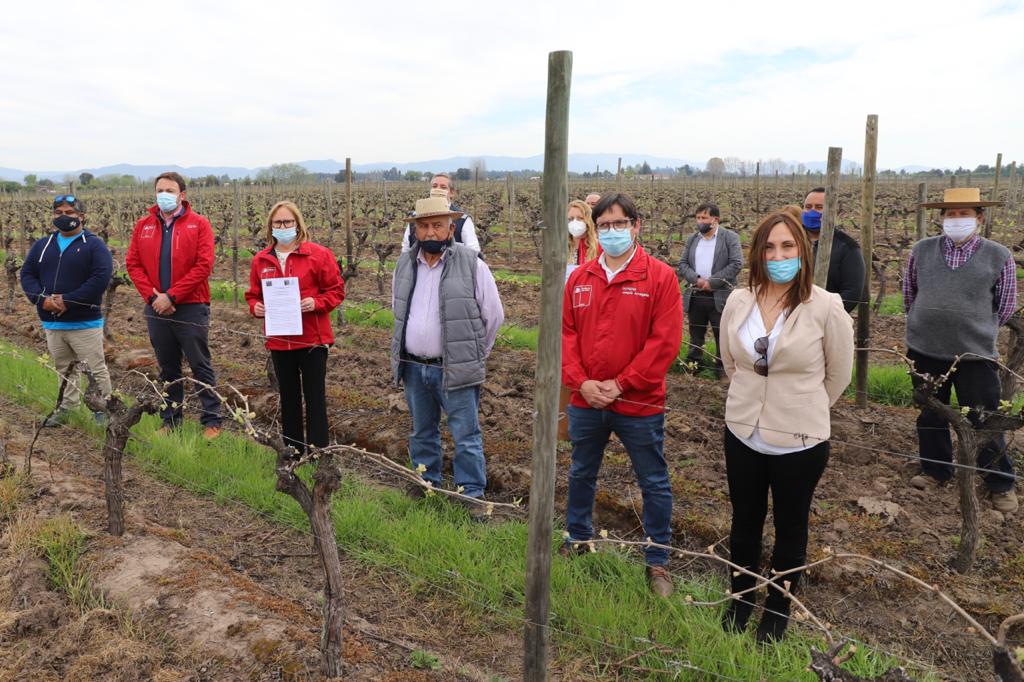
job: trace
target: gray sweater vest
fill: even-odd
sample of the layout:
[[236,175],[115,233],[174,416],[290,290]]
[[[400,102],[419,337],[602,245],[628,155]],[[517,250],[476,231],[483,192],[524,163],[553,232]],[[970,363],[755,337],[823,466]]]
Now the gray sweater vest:
[[[476,297],[476,276],[478,261],[476,253],[464,246],[456,243],[448,247],[443,263],[440,281],[439,306],[443,355],[444,390],[451,390],[483,384],[485,376],[485,328]],[[394,327],[391,345],[391,363],[395,385],[400,384],[405,357],[405,330],[409,312],[409,306],[416,283],[417,261],[420,246],[415,245],[411,250],[403,254],[396,265],[394,287]]]
[[977,250],[965,264],[953,271],[946,263],[940,237],[925,238],[913,247],[918,290],[906,320],[908,347],[927,356],[949,361],[968,352],[994,359],[998,357],[996,343],[999,325],[998,310],[994,292],[1003,268],[1011,254],[1002,244],[983,239]]

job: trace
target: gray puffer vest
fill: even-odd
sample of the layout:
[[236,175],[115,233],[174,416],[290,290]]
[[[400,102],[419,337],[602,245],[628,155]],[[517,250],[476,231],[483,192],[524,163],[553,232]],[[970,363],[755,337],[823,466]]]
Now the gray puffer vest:
[[[449,246],[444,257],[438,298],[442,339],[442,367],[444,375],[443,386],[446,391],[483,384],[485,376],[485,327],[476,298],[476,275],[478,264],[476,253],[466,247],[456,243]],[[395,384],[400,385],[404,360],[408,357],[405,351],[405,334],[410,302],[415,288],[419,248],[418,244],[401,256],[396,266],[394,277],[394,327],[391,345],[391,364]]]

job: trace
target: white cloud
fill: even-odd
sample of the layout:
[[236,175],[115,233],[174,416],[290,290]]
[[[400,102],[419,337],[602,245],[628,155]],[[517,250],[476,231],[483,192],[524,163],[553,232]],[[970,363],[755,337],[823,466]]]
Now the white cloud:
[[0,165],[36,170],[66,169],[120,162],[249,165],[324,157],[405,161],[465,154],[533,155],[542,150],[547,51],[557,48],[575,52],[570,141],[573,151],[629,152],[703,160],[711,155],[808,160],[823,159],[828,145],[843,146],[846,159],[861,160],[865,114],[880,114],[880,166],[990,164],[999,150],[1008,159],[1024,157],[1024,135],[1017,120],[1024,109],[1019,75],[1024,68],[1024,6],[1018,2],[863,2],[836,7],[829,3],[531,2],[500,4],[471,2],[285,3],[202,3],[185,0],[166,7],[116,1],[88,6],[63,0],[40,7],[22,4],[7,8],[0,32],[0,62],[6,64],[0,103]]

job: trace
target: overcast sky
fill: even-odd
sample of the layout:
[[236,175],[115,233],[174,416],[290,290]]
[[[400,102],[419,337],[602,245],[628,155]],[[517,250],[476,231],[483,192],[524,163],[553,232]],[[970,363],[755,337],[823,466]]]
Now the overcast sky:
[[34,170],[76,169],[116,163],[255,166],[297,160],[352,157],[354,162],[413,161],[461,155],[534,155],[542,152],[547,53],[563,48],[574,52],[570,138],[572,152],[632,153],[700,160],[716,155],[751,159],[824,160],[828,145],[844,147],[844,159],[862,160],[865,115],[880,115],[879,166],[966,166],[1024,157],[1024,1],[917,2],[887,1],[805,2],[528,2],[306,2],[58,2],[6,3],[0,25],[0,166]]

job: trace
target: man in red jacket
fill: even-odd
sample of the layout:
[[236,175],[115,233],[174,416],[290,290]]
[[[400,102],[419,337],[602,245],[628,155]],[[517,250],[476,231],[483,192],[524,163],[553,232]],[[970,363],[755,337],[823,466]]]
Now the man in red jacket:
[[[564,384],[574,392],[568,409],[569,433],[573,448],[568,487],[567,520],[569,538],[561,553],[571,557],[574,542],[587,541],[593,537],[592,514],[598,473],[610,434],[615,433],[629,454],[643,495],[643,524],[646,537],[659,544],[668,544],[671,538],[672,493],[667,465],[663,454],[664,430],[665,375],[678,356],[682,335],[683,311],[678,282],[672,267],[650,256],[636,241],[641,227],[635,203],[623,193],[606,193],[595,206],[593,215],[603,253],[600,258],[573,271],[567,283],[563,305],[562,375]],[[655,594],[667,598],[674,589],[667,569],[668,551],[648,546],[645,550],[649,586]]]
[[[126,257],[126,267],[132,282],[146,303],[145,314],[149,334],[160,369],[160,380],[170,384],[166,389],[166,404],[161,413],[164,433],[180,425],[185,391],[181,370],[182,354],[188,362],[196,381],[212,386],[216,383],[208,342],[210,307],[209,279],[214,264],[214,239],[209,221],[203,216],[193,212],[185,196],[186,185],[183,176],[174,172],[164,172],[155,181],[157,204],[136,223]],[[204,436],[209,440],[220,434],[221,402],[213,390],[203,388],[198,392],[202,407],[201,422],[205,427]]]

